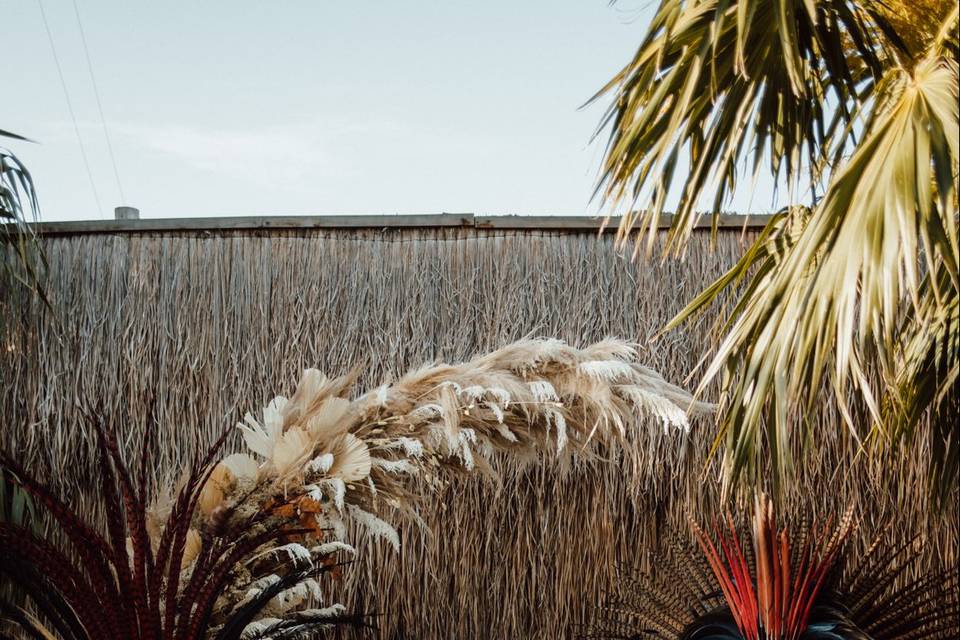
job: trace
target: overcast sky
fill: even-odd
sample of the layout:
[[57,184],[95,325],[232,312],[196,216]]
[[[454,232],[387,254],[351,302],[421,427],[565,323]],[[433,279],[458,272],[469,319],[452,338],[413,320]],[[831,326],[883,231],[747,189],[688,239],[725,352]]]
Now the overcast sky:
[[[89,178],[37,0],[0,0],[5,55],[2,68],[6,93],[0,106],[0,127],[38,140],[38,145],[6,142],[34,174],[45,220],[109,218],[118,204],[138,206],[143,217],[280,214],[321,214],[474,212],[480,214],[597,214],[598,206],[590,201],[603,149],[602,141],[590,142],[604,106],[580,107],[634,52],[653,9],[646,0],[625,0],[611,7],[606,0],[528,0],[365,2],[292,1],[164,2],[77,0],[120,179],[114,176],[72,0],[42,0],[89,163],[99,205]],[[754,212],[769,206],[769,190],[752,202]],[[733,206],[750,206],[740,196]]]

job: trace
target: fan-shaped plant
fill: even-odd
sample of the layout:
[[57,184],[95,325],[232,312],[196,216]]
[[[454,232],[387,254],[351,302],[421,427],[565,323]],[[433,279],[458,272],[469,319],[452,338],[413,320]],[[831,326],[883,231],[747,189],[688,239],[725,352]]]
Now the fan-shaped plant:
[[880,536],[865,555],[859,556],[846,550],[845,543],[854,525],[849,511],[835,523],[809,523],[795,528],[778,528],[770,501],[761,498],[756,507],[751,528],[744,532],[729,516],[724,527],[714,523],[712,535],[690,521],[696,543],[675,532],[668,536],[660,553],[650,558],[643,569],[622,572],[620,582],[607,603],[600,607],[586,634],[592,638],[658,638],[676,640],[887,640],[955,638],[960,631],[960,588],[957,569],[924,574],[919,569],[919,549],[914,543],[893,547]]

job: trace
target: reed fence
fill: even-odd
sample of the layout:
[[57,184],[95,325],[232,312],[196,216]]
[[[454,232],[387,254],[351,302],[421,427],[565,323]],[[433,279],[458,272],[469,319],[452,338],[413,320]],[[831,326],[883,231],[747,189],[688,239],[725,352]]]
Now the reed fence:
[[[173,472],[202,444],[279,393],[290,393],[305,366],[336,374],[359,365],[361,389],[376,386],[411,367],[437,359],[459,361],[528,335],[558,337],[579,346],[611,335],[638,341],[645,363],[681,385],[710,346],[711,316],[650,343],[651,336],[701,288],[734,262],[753,232],[723,227],[713,243],[707,230],[697,233],[684,261],[629,262],[591,228],[487,228],[476,225],[379,228],[105,228],[92,232],[48,232],[41,239],[49,264],[47,288],[53,307],[48,309],[6,279],[0,286],[2,444],[94,515],[90,434],[82,413],[89,411],[120,432],[131,455],[149,431],[155,436],[151,483],[173,482]],[[719,506],[718,465],[706,461],[713,425],[700,423],[687,438],[654,430],[637,439],[640,463],[573,464],[560,470],[552,461],[500,461],[503,483],[458,478],[420,510],[428,529],[404,523],[400,555],[383,543],[360,543],[360,561],[349,569],[331,598],[380,613],[380,637],[449,638],[564,637],[576,629],[612,582],[616,564],[642,562],[666,526],[682,524],[686,513],[708,518]],[[902,539],[918,536],[924,543],[928,569],[955,563],[958,537],[955,499],[938,515],[926,500],[928,438],[922,436],[904,456],[855,457],[855,444],[827,404],[817,416],[816,445],[800,463],[787,497],[790,509],[827,513],[854,504],[866,527],[857,544],[865,546],[869,532],[890,524],[889,535]]]

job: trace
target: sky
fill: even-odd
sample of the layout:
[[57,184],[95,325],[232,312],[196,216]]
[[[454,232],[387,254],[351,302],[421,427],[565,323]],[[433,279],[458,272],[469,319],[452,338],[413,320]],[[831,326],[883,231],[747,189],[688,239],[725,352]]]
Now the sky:
[[[654,7],[649,0],[624,0],[611,6],[607,0],[433,0],[331,2],[320,0],[164,2],[83,0],[68,0],[0,0],[3,22],[5,95],[0,107],[0,128],[32,138],[37,144],[2,141],[31,169],[40,198],[42,220],[112,219],[115,205],[136,206],[144,218],[238,215],[409,214],[450,212],[483,214],[596,215],[601,208],[592,198],[606,138],[591,141],[607,102],[581,107],[634,54]],[[83,28],[106,126],[105,133],[79,27]],[[738,195],[732,206],[764,208]],[[117,164],[110,162],[108,138]],[[62,68],[62,84],[52,49]]]

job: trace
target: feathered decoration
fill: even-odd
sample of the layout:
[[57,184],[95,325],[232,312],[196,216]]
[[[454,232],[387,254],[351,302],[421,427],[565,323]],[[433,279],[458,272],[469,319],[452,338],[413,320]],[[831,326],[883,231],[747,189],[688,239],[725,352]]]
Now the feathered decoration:
[[[641,430],[659,424],[682,433],[689,429],[688,413],[705,413],[712,409],[637,362],[637,352],[632,344],[611,339],[580,350],[557,340],[525,340],[459,365],[436,364],[413,370],[396,380],[347,400],[353,376],[331,379],[314,370],[306,370],[291,398],[276,397],[259,416],[247,415],[239,428],[251,453],[259,461],[256,490],[225,492],[221,509],[234,515],[224,526],[239,526],[245,510],[239,505],[253,503],[310,531],[307,536],[322,542],[343,539],[351,522],[368,535],[400,547],[400,532],[381,514],[385,508],[413,513],[421,492],[432,484],[443,485],[445,472],[492,471],[490,457],[498,452],[527,455],[538,450],[548,455],[591,454],[591,440],[613,448],[627,444]],[[219,606],[228,610],[242,593],[240,589],[224,593]]]
[[668,534],[662,552],[648,561],[648,569],[623,572],[617,590],[599,610],[584,635],[590,638],[657,638],[677,640],[891,640],[956,638],[960,632],[960,594],[956,567],[940,575],[903,579],[918,573],[919,551],[915,545],[891,546],[879,537],[865,556],[846,551],[845,543],[854,526],[849,510],[835,523],[808,523],[792,530],[778,527],[771,502],[762,496],[756,503],[751,528],[740,529],[729,515],[725,526],[714,523],[712,535],[691,520],[696,546],[676,532]]
[[[336,555],[351,548],[344,542],[349,523],[398,549],[402,538],[388,517],[398,510],[415,515],[416,500],[433,487],[443,487],[445,473],[479,471],[492,475],[491,458],[498,453],[527,456],[537,450],[551,456],[591,455],[593,442],[612,449],[627,447],[637,433],[659,423],[683,433],[689,428],[688,415],[712,410],[638,363],[634,346],[611,339],[581,350],[556,340],[525,340],[459,365],[437,364],[416,369],[397,380],[349,400],[354,375],[331,379],[307,369],[292,397],[273,399],[258,416],[247,414],[238,426],[248,451],[215,461],[224,438],[197,461],[177,491],[161,490],[158,498],[148,502],[144,487],[134,488],[111,435],[104,434],[103,487],[111,534],[105,539],[77,521],[68,508],[25,476],[24,488],[37,494],[84,554],[75,572],[52,587],[42,578],[49,547],[39,543],[24,554],[19,533],[0,528],[0,551],[17,553],[24,559],[15,578],[40,581],[27,589],[64,638],[232,638],[287,637],[329,624],[366,624],[361,616],[346,614],[339,605],[326,603],[321,576],[335,577],[339,570]],[[50,589],[74,615],[57,617],[59,605],[50,603]],[[64,567],[75,566],[58,555]]]
[[[233,456],[218,464],[212,464],[225,438],[220,439],[188,469],[176,492],[162,491],[149,508],[145,486],[137,486],[119,451],[115,437],[94,421],[90,422],[97,436],[100,498],[107,521],[104,533],[77,516],[71,504],[57,497],[7,455],[0,456],[0,464],[16,475],[17,481],[59,529],[61,546],[14,523],[0,522],[0,576],[8,580],[28,598],[36,616],[0,598],[0,611],[33,638],[73,640],[175,640],[266,638],[255,630],[245,631],[250,621],[289,603],[291,608],[305,601],[303,584],[337,570],[339,546],[291,554],[288,539],[304,532],[293,523],[274,520],[269,513],[250,512],[244,527],[224,527],[223,496],[254,485],[248,460]],[[263,548],[273,549],[278,546],[287,555],[276,563],[281,572],[277,593],[266,590],[227,609],[218,604],[220,595],[249,573],[244,562]],[[300,623],[301,628],[336,624],[367,625],[362,615],[347,616],[338,611],[323,619],[319,615]],[[141,468],[149,463],[146,450],[141,452]]]

